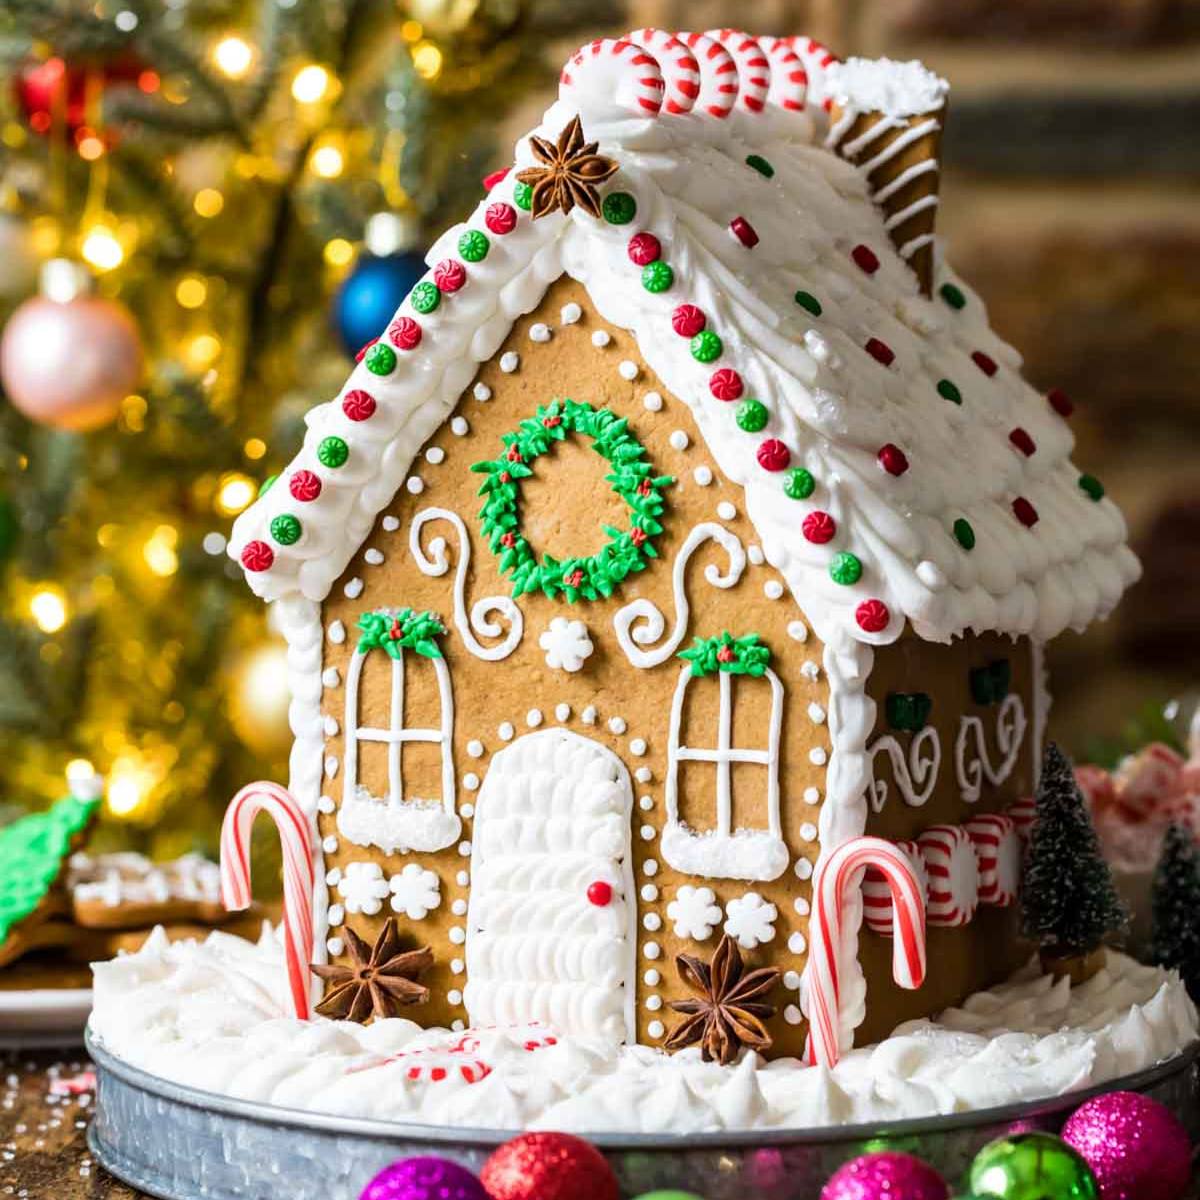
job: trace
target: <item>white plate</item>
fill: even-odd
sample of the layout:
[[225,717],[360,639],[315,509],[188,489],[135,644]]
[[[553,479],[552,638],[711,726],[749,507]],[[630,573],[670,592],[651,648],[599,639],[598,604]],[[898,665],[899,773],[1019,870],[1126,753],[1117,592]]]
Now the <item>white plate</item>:
[[83,1034],[92,1006],[92,990],[88,989],[50,989],[0,990],[0,1045],[58,1045],[81,1044]]

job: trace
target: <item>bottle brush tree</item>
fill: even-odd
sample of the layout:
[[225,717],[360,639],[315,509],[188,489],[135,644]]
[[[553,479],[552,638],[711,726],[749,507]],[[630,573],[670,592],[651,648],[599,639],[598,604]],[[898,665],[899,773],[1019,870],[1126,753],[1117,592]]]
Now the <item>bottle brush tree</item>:
[[1178,970],[1193,1001],[1200,998],[1200,859],[1193,834],[1184,826],[1173,824],[1168,829],[1153,880],[1151,903],[1152,927],[1151,956],[1154,963]]

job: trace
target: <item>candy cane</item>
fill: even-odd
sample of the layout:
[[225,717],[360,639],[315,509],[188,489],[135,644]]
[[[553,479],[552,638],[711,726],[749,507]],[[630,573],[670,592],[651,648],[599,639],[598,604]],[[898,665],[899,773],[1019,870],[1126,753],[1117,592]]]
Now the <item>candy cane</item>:
[[765,53],[756,39],[743,31],[731,29],[708,30],[706,35],[724,46],[734,59],[738,76],[738,106],[747,111],[757,113],[763,110],[770,87],[770,64]]
[[[560,77],[559,98],[568,103],[590,108],[606,99],[616,103],[618,108],[649,116],[656,116],[662,107],[664,87],[663,75],[654,56],[640,46],[626,40],[601,39],[581,48],[564,67]],[[578,103],[584,98],[592,100],[591,104]]]
[[[886,937],[893,937],[894,913],[891,890],[887,877],[871,866],[865,874],[862,886],[864,922],[872,931]],[[896,846],[906,855],[922,889],[922,895],[926,894],[928,882],[917,841],[901,841]]]
[[977,857],[979,878],[978,895],[980,903],[1006,908],[1015,902],[1020,879],[1022,848],[1012,817],[999,814],[983,814],[966,822],[964,827],[973,845]]
[[310,1019],[310,967],[314,943],[312,909],[315,878],[311,823],[292,795],[277,784],[262,781],[244,786],[231,801],[225,813],[220,841],[221,900],[228,911],[246,910],[252,902],[249,857],[251,826],[259,813],[266,812],[275,824],[283,851],[284,881],[284,923],[286,964],[294,1012],[301,1021]]
[[879,870],[888,882],[893,902],[893,977],[898,985],[909,990],[919,988],[924,981],[926,965],[925,908],[922,888],[910,860],[898,846],[876,837],[860,836],[841,845],[819,864],[814,883],[814,911],[810,928],[811,944],[806,987],[810,1025],[808,1061],[832,1068],[840,1058],[838,1030],[840,1003],[839,955],[842,942],[842,912],[848,900],[859,887],[868,868]]
[[929,925],[955,927],[970,923],[979,901],[979,870],[974,848],[966,829],[958,826],[936,825],[928,828],[918,837],[918,844],[929,880],[927,914]]
[[702,112],[717,119],[727,118],[738,98],[738,73],[733,57],[720,43],[703,34],[682,32],[678,36],[695,55],[699,67],[701,80],[696,105]]
[[692,111],[700,91],[700,68],[695,56],[685,43],[669,32],[652,28],[643,28],[628,35],[628,40],[650,52],[656,59],[664,79],[665,93],[662,110],[671,115],[681,115]]
[[770,65],[770,81],[767,99],[767,105],[791,111],[804,111],[809,77],[802,61],[786,39],[774,37],[758,38],[760,46],[766,54]]

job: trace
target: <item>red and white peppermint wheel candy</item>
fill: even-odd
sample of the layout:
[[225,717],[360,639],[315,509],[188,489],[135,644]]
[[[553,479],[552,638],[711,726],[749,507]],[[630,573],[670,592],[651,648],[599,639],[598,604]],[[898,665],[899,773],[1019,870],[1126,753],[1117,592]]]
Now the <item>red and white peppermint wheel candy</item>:
[[930,925],[949,927],[961,926],[970,922],[978,906],[979,872],[975,851],[967,831],[961,826],[935,825],[924,831],[917,840],[928,878],[926,919]]
[[402,1066],[407,1079],[417,1082],[439,1083],[451,1079],[461,1079],[469,1084],[480,1082],[491,1073],[492,1067],[472,1050],[457,1049],[461,1042],[452,1045],[436,1044],[410,1051],[401,1051],[363,1069],[396,1063]]
[[629,34],[628,40],[650,52],[657,61],[664,80],[664,93],[662,111],[671,115],[681,115],[692,111],[700,92],[701,77],[700,68],[695,56],[686,44],[673,34],[666,31],[652,28],[644,28]]
[[[894,917],[891,885],[885,876],[874,867],[869,867],[865,873],[862,886],[864,920],[869,929],[876,933],[889,938],[893,936],[894,926]],[[924,895],[928,892],[928,881],[917,841],[902,841],[895,844],[896,848],[907,856]]]
[[799,57],[806,70],[808,91],[807,103],[829,108],[829,93],[826,83],[826,78],[831,67],[835,66],[839,61],[836,55],[823,44],[811,38],[796,36],[783,39]]
[[612,108],[648,117],[657,116],[663,104],[664,80],[656,58],[642,47],[626,40],[601,39],[581,48],[563,69],[560,78],[559,98],[584,113],[601,112]]
[[982,814],[966,822],[965,827],[975,849],[979,873],[978,897],[981,904],[1008,907],[1015,902],[1020,881],[1022,858],[1022,844],[1011,817],[1000,814]]
[[800,57],[785,38],[763,37],[758,40],[770,63],[770,83],[767,98],[767,105],[790,111],[804,111],[808,86],[807,71]]
[[757,113],[762,111],[765,106],[771,83],[771,68],[766,54],[755,38],[743,31],[730,29],[707,30],[707,35],[725,47],[733,57],[738,75],[738,88],[737,107],[747,111]]
[[696,109],[716,119],[726,119],[737,101],[739,84],[737,68],[732,55],[718,42],[704,34],[681,32],[678,36],[694,54],[698,64],[701,78],[699,94],[696,101]]
[[475,1027],[467,1031],[455,1042],[449,1046],[450,1051],[458,1053],[476,1054],[481,1050],[483,1033],[499,1035],[529,1052],[556,1045],[559,1040],[559,1033],[551,1026],[536,1021],[525,1024],[509,1025],[491,1025]]
[[1025,797],[1015,803],[1006,810],[1006,815],[1012,820],[1019,837],[1024,841],[1029,837],[1036,814],[1036,803],[1033,797]]

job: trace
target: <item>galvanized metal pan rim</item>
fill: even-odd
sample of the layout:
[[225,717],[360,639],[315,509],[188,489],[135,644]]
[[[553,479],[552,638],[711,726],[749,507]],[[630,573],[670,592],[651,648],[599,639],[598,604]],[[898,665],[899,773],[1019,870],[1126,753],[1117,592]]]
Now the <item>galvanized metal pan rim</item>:
[[[709,1149],[858,1142],[877,1137],[901,1138],[990,1125],[1071,1111],[1093,1096],[1117,1090],[1143,1091],[1192,1066],[1200,1055],[1200,1039],[1172,1057],[1139,1072],[1056,1097],[958,1113],[880,1123],[788,1129],[774,1127],[682,1135],[600,1132],[580,1135],[605,1150],[638,1150],[686,1148]],[[462,1128],[347,1117],[288,1108],[211,1093],[154,1076],[119,1059],[105,1050],[88,1028],[85,1046],[101,1073],[108,1072],[130,1086],[174,1103],[269,1125],[319,1130],[387,1141],[411,1139],[437,1144],[483,1147],[499,1146],[523,1131]]]

